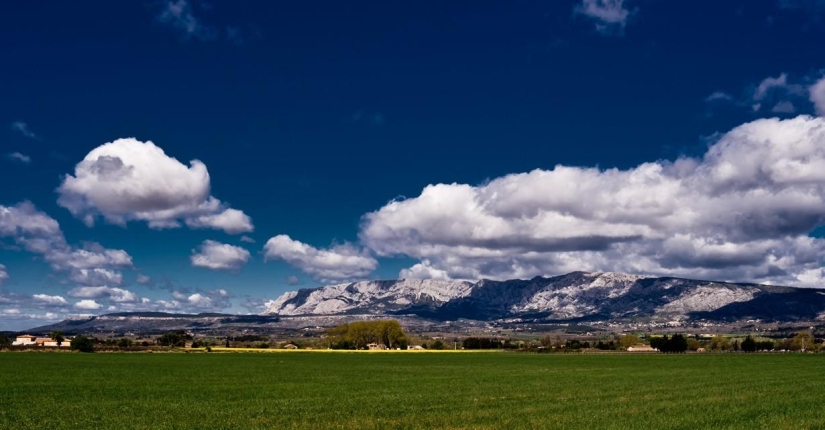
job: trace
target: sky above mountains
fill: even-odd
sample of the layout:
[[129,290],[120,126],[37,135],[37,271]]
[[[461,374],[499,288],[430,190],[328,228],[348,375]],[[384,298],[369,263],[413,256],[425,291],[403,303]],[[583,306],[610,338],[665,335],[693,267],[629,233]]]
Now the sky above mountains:
[[427,279],[525,278],[584,270],[823,287],[825,184],[825,60],[818,43],[825,38],[825,1],[783,0],[678,3],[636,0],[381,3],[166,0],[147,2],[13,2],[0,6],[0,40],[7,62],[2,69],[0,122],[0,330],[30,327],[71,316],[134,310],[255,313],[284,291],[352,280],[401,277]]

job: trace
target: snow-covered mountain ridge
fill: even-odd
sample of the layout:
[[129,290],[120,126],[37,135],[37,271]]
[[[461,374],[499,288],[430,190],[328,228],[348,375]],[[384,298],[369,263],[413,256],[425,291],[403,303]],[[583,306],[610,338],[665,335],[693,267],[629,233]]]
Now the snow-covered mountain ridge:
[[268,303],[265,314],[289,316],[362,314],[379,315],[414,315],[434,319],[449,320],[461,318],[484,320],[517,317],[528,317],[549,320],[635,319],[639,318],[733,320],[753,318],[773,320],[814,320],[825,311],[825,296],[812,289],[667,278],[654,278],[618,273],[574,272],[556,277],[501,281],[482,280],[477,282],[403,279],[399,280],[353,282],[289,292]]

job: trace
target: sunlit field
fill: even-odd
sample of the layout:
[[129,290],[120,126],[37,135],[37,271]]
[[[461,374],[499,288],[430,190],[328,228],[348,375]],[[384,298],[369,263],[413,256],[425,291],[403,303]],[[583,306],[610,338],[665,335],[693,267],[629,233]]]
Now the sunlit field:
[[435,428],[526,429],[649,429],[653,428],[774,429],[825,428],[825,355],[778,354],[774,355],[537,355],[510,353],[324,353],[300,352],[259,354],[154,354],[0,353],[0,429],[100,428],[113,429],[246,429],[257,428],[426,429]]

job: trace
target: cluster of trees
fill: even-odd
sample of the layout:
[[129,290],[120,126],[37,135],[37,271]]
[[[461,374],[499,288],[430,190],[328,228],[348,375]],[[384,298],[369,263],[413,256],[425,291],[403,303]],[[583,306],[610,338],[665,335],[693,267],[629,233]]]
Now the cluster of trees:
[[684,336],[680,334],[676,334],[670,337],[667,335],[660,337],[655,337],[650,340],[650,347],[657,349],[661,352],[668,353],[683,353],[688,350],[688,339]]
[[[619,350],[620,342],[613,339],[599,339],[595,342],[572,339],[563,340],[560,336],[551,337],[550,335],[545,335],[540,341],[540,345],[546,348],[559,349],[574,350],[595,348],[601,350]],[[633,344],[638,343],[638,338],[635,340]],[[532,345],[527,345],[528,349],[532,348]]]
[[182,331],[168,332],[157,339],[157,343],[162,346],[183,347],[185,346],[187,340],[191,340],[192,336],[181,330]]
[[373,321],[359,321],[350,323],[346,323],[327,330],[330,349],[365,349],[370,343],[383,344],[389,348],[406,348],[408,340],[406,335],[398,321],[394,320],[377,320]]
[[462,340],[462,345],[463,349],[517,349],[519,345],[511,342],[509,339],[498,339],[488,338],[470,337]]
[[717,351],[738,351],[749,352],[778,350],[793,351],[818,351],[822,349],[822,345],[817,343],[815,337],[807,331],[795,333],[795,337],[777,340],[753,338],[750,334],[742,341],[728,337],[722,336],[715,336],[709,341],[707,345],[710,350]]

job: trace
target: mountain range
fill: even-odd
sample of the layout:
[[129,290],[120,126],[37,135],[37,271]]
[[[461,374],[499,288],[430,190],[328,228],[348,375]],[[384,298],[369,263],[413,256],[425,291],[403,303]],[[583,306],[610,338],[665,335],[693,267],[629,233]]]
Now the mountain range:
[[410,315],[437,320],[471,319],[484,321],[519,318],[537,321],[560,322],[659,320],[733,322],[751,320],[771,322],[816,321],[825,319],[825,290],[754,284],[707,281],[665,277],[658,278],[616,273],[574,272],[556,277],[536,277],[532,279],[499,281],[483,280],[477,282],[403,279],[399,280],[353,282],[288,292],[269,302],[265,314],[283,316],[344,315]]
[[174,330],[184,330],[215,334],[270,333],[302,333],[356,319],[387,317],[399,319],[407,327],[416,325],[458,327],[444,323],[462,321],[476,327],[478,323],[577,324],[590,327],[631,326],[635,324],[676,324],[682,326],[701,323],[740,326],[756,323],[800,323],[825,324],[825,290],[744,283],[735,283],[663,277],[648,277],[618,273],[574,272],[562,276],[503,281],[483,280],[477,282],[403,279],[352,282],[288,292],[269,302],[262,315],[196,314],[172,314],[153,312],[121,313],[71,319],[30,330],[46,333],[57,329],[71,334],[96,332],[154,334]]

